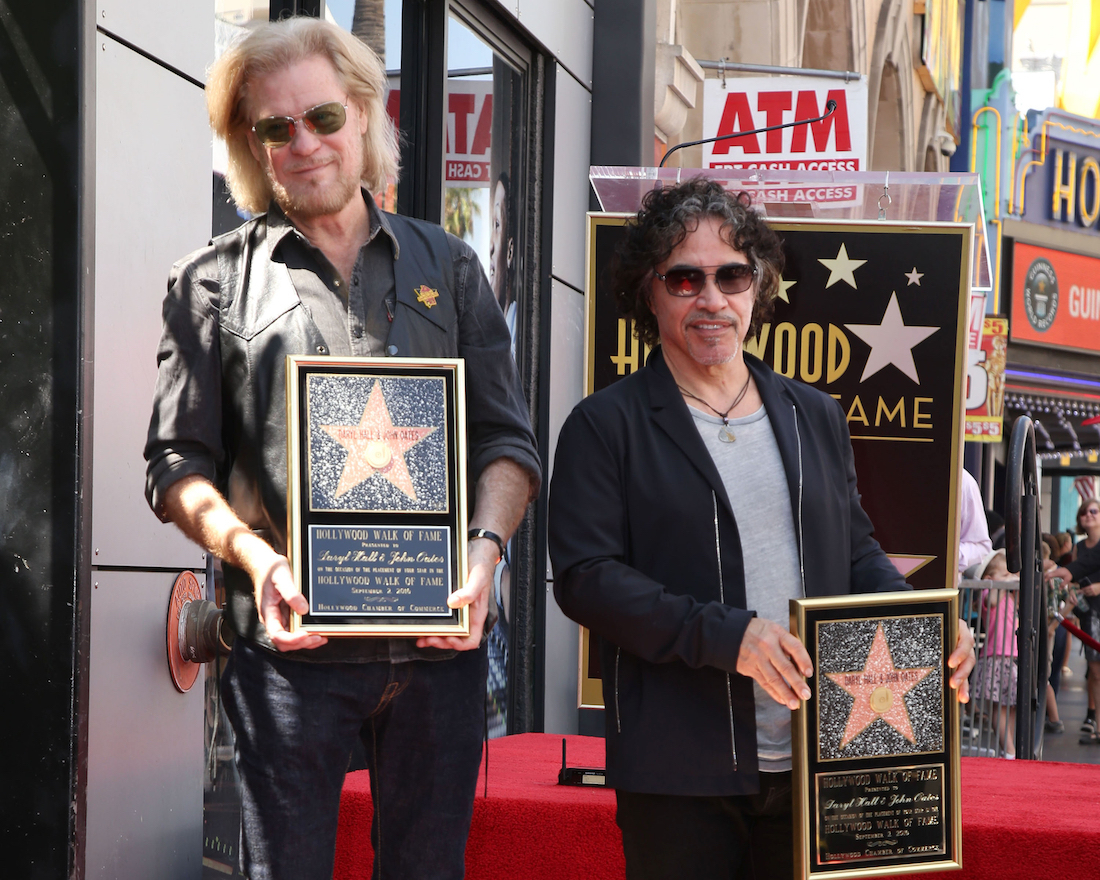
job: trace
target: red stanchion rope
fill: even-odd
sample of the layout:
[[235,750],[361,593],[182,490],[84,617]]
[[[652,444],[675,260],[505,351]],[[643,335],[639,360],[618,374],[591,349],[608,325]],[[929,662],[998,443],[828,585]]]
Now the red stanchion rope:
[[1069,622],[1066,618],[1061,615],[1057,615],[1061,626],[1074,635],[1086,645],[1095,650],[1100,651],[1100,642],[1088,635],[1076,625]]

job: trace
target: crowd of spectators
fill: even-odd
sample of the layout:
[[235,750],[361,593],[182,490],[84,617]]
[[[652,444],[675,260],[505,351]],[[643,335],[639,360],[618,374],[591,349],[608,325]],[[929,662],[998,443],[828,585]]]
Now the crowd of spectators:
[[[997,731],[997,752],[1014,758],[1013,734],[1018,675],[1016,631],[1018,627],[1018,575],[1011,574],[1006,565],[1004,518],[994,511],[985,508],[975,479],[964,469],[960,489],[960,533],[958,569],[960,579],[999,582],[986,587],[970,584],[975,591],[975,619],[978,624],[978,661],[971,677],[971,695]],[[1047,588],[1046,607],[1049,678],[1046,684],[1045,733],[1059,736],[1066,729],[1060,716],[1057,701],[1062,679],[1073,674],[1068,666],[1072,643],[1060,622],[1063,616],[1072,618],[1086,635],[1100,643],[1100,500],[1089,498],[1080,505],[1076,517],[1076,536],[1069,531],[1042,535],[1042,567]],[[1096,713],[1100,695],[1100,650],[1082,642],[1086,661],[1087,714],[1080,726],[1081,744],[1100,744]]]

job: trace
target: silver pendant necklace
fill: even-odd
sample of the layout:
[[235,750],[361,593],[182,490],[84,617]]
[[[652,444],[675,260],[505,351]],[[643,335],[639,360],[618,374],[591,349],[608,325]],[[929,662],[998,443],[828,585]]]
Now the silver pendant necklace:
[[710,403],[677,384],[678,388],[683,395],[699,402],[707,407],[723,420],[723,424],[718,433],[718,439],[725,443],[732,443],[736,441],[736,437],[729,423],[730,415],[746,395],[751,379],[751,372],[728,409],[723,412],[714,407]]

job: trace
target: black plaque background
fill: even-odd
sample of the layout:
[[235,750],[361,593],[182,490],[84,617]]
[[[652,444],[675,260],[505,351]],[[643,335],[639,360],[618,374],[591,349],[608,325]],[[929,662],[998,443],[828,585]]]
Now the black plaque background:
[[[920,855],[890,856],[882,859],[836,860],[823,865],[815,864],[814,874],[825,874],[831,868],[836,871],[869,867],[890,866],[892,870],[902,860],[908,865],[924,862],[941,862],[949,857],[950,840],[946,812],[950,808],[945,765],[935,765],[934,767],[916,768],[909,767],[867,768],[865,772],[872,780],[869,785],[847,785],[836,788],[822,789],[820,777],[814,779],[813,794],[819,810],[822,796],[843,799],[859,796],[884,800],[882,805],[877,804],[865,811],[869,833],[878,833],[874,817],[894,811],[887,805],[891,796],[898,794],[914,797],[919,793],[934,793],[939,797],[939,816],[943,817],[936,826],[920,825],[914,820],[907,826],[883,832],[883,842],[894,838],[903,847],[931,847],[933,851]],[[831,832],[831,838],[838,844],[828,851],[835,853],[857,851],[867,848],[872,842],[856,839],[857,831]],[[938,773],[941,778],[936,782],[901,781],[904,776],[915,772]],[[824,839],[821,812],[812,815],[819,841]],[[922,817],[930,816],[928,802],[919,802],[909,807],[913,811],[920,810]],[[894,779],[884,779],[880,784],[877,777],[889,775],[889,771],[894,771]],[[829,773],[822,777],[834,777],[840,775]]]
[[[301,591],[312,604],[307,574],[313,564],[308,554],[308,534],[311,525],[327,525],[345,527],[392,527],[398,520],[409,528],[451,526],[450,574],[452,592],[465,584],[465,573],[460,571],[459,533],[465,531],[465,522],[459,522],[459,491],[465,492],[465,486],[459,486],[457,462],[465,455],[455,421],[457,398],[455,371],[445,366],[411,368],[406,364],[359,366],[341,365],[337,358],[325,363],[299,363],[297,374],[298,414],[288,414],[288,424],[298,431],[298,472],[304,482],[308,477],[309,438],[307,377],[312,374],[377,376],[382,378],[409,376],[438,377],[444,380],[446,410],[450,418],[447,425],[448,497],[452,500],[448,513],[395,513],[391,511],[368,513],[344,511],[310,511],[308,486],[298,493],[297,513],[300,525],[300,545],[291,552],[300,553]],[[367,625],[400,627],[414,633],[417,629],[460,624],[460,610],[454,608],[450,617],[402,615],[398,617],[335,615],[316,616],[309,613],[301,617],[302,627],[359,626]],[[326,631],[329,636],[340,634]],[[359,637],[363,633],[348,633]]]
[[[954,826],[961,821],[953,793],[959,790],[957,754],[959,746],[958,717],[954,692],[945,686],[943,750],[918,754],[903,754],[889,759],[877,755],[863,758],[818,760],[819,748],[817,728],[819,681],[811,680],[811,697],[795,715],[793,722],[804,739],[800,752],[805,763],[806,795],[809,801],[809,825],[804,832],[810,835],[810,877],[865,869],[882,868],[882,876],[906,872],[907,866],[959,862],[962,854],[955,850]],[[817,774],[864,773],[929,765],[943,767],[942,806],[944,840],[946,852],[909,855],[903,861],[896,857],[817,864],[819,802],[818,797]],[[954,646],[951,641],[955,628],[950,601],[898,601],[885,605],[875,605],[871,596],[868,605],[821,608],[805,607],[801,635],[811,657],[817,657],[817,646],[812,642],[819,622],[935,614],[943,614],[943,682],[948,681],[950,671],[945,662]],[[799,773],[799,761],[796,755],[793,773]],[[814,680],[821,676],[821,671],[815,668]],[[795,810],[797,823],[798,805],[796,801]],[[894,659],[901,665],[900,657]]]

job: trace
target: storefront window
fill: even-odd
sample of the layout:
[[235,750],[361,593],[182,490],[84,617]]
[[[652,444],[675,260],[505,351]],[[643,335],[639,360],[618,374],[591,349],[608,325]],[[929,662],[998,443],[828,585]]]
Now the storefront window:
[[360,38],[378,54],[388,70],[397,75],[400,69],[402,0],[325,0],[325,17]]
[[[474,30],[472,25],[453,13],[448,19],[445,146],[444,151],[443,226],[474,247],[508,323],[514,357],[523,335],[523,306],[518,283],[523,255],[519,185],[526,176],[520,169],[525,104],[525,75]],[[489,639],[488,727],[491,738],[508,733],[508,708],[511,702],[509,653],[514,629],[512,616],[515,545],[513,540],[494,577],[499,620]]]
[[[326,19],[349,31],[363,41],[379,56],[387,70],[389,85],[386,108],[395,125],[400,126],[400,108],[401,88],[400,84],[402,0],[325,0],[325,15]],[[383,210],[395,211],[396,201],[396,180],[386,188],[385,193],[374,193],[376,201]]]
[[523,175],[517,174],[522,133],[515,130],[523,118],[523,74],[454,15],[449,18],[443,210],[444,228],[471,244],[478,254],[508,321],[515,354],[517,335],[518,298],[516,281],[521,257],[517,183]]

